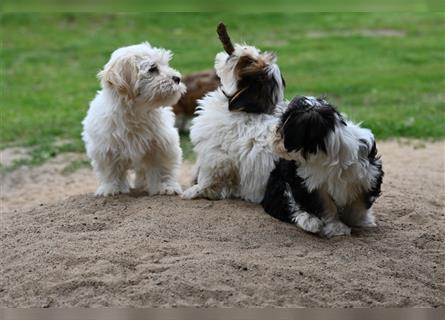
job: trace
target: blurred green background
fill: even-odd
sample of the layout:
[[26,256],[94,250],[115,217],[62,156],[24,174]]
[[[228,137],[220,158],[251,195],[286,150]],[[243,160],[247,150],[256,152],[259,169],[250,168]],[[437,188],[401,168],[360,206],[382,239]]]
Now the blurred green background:
[[[58,153],[66,151],[84,151],[80,138],[81,122],[99,86],[96,74],[108,59],[111,52],[119,47],[148,40],[153,45],[170,49],[175,53],[171,65],[185,74],[200,70],[212,68],[215,54],[222,49],[215,32],[218,21],[225,22],[234,41],[252,44],[264,50],[271,50],[277,53],[280,67],[287,83],[286,97],[291,98],[295,95],[325,95],[353,120],[362,121],[364,126],[371,128],[378,138],[404,137],[437,139],[445,137],[445,13],[336,13],[266,14],[165,13],[118,14],[54,13],[9,13],[1,15],[1,121],[0,148],[15,146],[32,146],[32,161],[37,164]],[[183,137],[186,158],[193,156],[187,137]]]

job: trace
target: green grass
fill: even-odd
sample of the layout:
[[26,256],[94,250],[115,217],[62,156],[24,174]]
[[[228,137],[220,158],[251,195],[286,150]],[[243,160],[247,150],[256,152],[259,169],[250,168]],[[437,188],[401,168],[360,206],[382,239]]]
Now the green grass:
[[68,165],[63,168],[62,173],[65,174],[69,174],[78,170],[78,169],[85,168],[90,168],[90,161],[86,160],[77,160],[70,162]]
[[183,158],[186,159],[191,160],[195,160],[195,155],[193,150],[193,146],[191,142],[187,133],[181,133],[180,137],[181,141],[181,146],[183,154]]
[[[248,15],[203,13],[199,14],[80,14],[2,14],[1,19],[1,119],[0,148],[11,146],[33,146],[36,154],[33,161],[40,162],[55,152],[64,152],[63,148],[52,146],[59,139],[72,141],[66,149],[70,151],[84,151],[80,139],[81,121],[99,85],[95,75],[115,48],[148,40],[154,45],[171,49],[175,55],[171,64],[183,73],[212,68],[215,54],[222,49],[214,31],[218,21],[225,21],[234,40],[238,42],[245,41],[265,50],[273,50],[278,54],[279,64],[287,82],[286,97],[290,98],[297,94],[326,95],[351,118],[372,129],[378,138],[405,137],[438,139],[445,137],[445,14],[423,14],[258,14]],[[363,36],[360,32],[371,30],[389,30],[399,32],[398,36]],[[192,157],[191,147],[187,138],[183,139],[185,157]],[[323,37],[319,38],[307,35],[315,32]]]
[[28,153],[28,157],[22,158],[16,160],[11,164],[7,166],[0,166],[0,173],[4,173],[12,171],[22,166],[30,166],[39,165],[44,163],[51,158],[53,158],[60,154],[68,152],[78,152],[83,150],[83,146],[79,139],[73,139],[73,142],[67,142],[62,144],[55,142],[47,140],[39,144],[33,146],[29,149]]

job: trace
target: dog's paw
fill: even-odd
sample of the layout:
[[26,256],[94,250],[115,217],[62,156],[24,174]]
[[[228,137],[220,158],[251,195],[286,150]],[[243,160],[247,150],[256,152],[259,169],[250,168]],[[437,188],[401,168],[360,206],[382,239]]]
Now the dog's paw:
[[374,222],[365,222],[363,224],[362,222],[359,226],[361,227],[368,228],[373,228],[377,227],[377,224]]
[[184,191],[182,195],[182,199],[186,199],[188,200],[193,199],[199,197],[200,191],[200,187],[197,185],[193,185],[193,186]]
[[377,227],[377,225],[375,221],[375,217],[373,212],[372,209],[369,209],[364,217],[357,225],[359,227],[363,227],[368,228]]
[[119,188],[119,192],[123,194],[131,193],[130,192],[130,185],[129,187],[128,183],[124,183],[126,184],[122,184]]
[[120,193],[120,189],[118,185],[112,184],[101,184],[97,190],[96,191],[95,195],[98,196],[112,196],[116,195]]
[[319,218],[312,215],[306,212],[298,212],[297,214],[293,214],[291,219],[297,226],[306,231],[312,233],[319,233],[323,225],[323,223]]
[[177,183],[173,183],[175,184],[161,185],[158,195],[180,195],[182,194],[182,190],[179,184]]
[[364,220],[366,221],[361,221],[355,224],[354,227],[368,228],[372,228],[377,227],[377,225],[374,220],[372,221]]
[[333,221],[328,221],[323,227],[320,233],[323,237],[330,238],[336,236],[349,236],[351,233],[351,228],[342,222],[338,220],[331,220]]

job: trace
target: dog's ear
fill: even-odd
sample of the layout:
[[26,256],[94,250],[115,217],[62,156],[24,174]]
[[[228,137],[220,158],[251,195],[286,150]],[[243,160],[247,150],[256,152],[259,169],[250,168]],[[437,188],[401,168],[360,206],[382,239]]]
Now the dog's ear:
[[102,83],[102,86],[108,86],[115,90],[118,94],[131,101],[135,99],[138,93],[137,92],[136,84],[138,79],[138,68],[137,61],[132,57],[121,57],[106,65],[103,70],[98,73],[98,76]]
[[247,86],[242,88],[236,92],[234,96],[229,100],[229,111],[243,111],[249,113],[264,113],[267,109],[268,105],[259,99],[257,89],[253,86]]
[[299,119],[300,115],[294,113],[286,112],[283,116],[284,123],[282,127],[282,132],[284,143],[285,150],[289,152],[298,151],[304,148],[305,144],[306,134],[309,128],[307,123],[305,123]]
[[237,79],[237,84],[238,90],[229,101],[229,111],[242,111],[250,113],[271,113],[275,106],[277,98],[276,90],[280,88],[275,78],[267,71],[267,66],[263,60],[255,60],[248,56],[242,56],[239,60],[235,68],[235,75]]
[[326,152],[326,145],[325,141],[329,133],[335,131],[335,125],[336,121],[335,116],[335,110],[329,107],[328,108],[305,110],[293,110],[283,115],[284,122],[282,131],[284,138],[284,146],[288,152],[301,150],[303,157],[307,158],[308,154],[314,154],[317,152]]

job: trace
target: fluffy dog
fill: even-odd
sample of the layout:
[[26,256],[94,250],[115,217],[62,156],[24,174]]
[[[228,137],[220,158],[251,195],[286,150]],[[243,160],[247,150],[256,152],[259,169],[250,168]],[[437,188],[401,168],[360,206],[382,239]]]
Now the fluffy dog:
[[221,52],[216,55],[215,70],[221,82],[221,87],[205,96],[199,103],[196,113],[197,117],[193,120],[190,135],[197,157],[192,180],[192,186],[184,192],[183,198],[188,199],[203,197],[210,199],[221,199],[234,197],[258,203],[262,200],[268,178],[277,157],[273,152],[268,141],[268,137],[277,119],[274,113],[277,107],[283,100],[283,91],[284,83],[273,53],[262,53],[255,47],[237,44],[233,47],[226,33],[221,36],[221,28],[225,27],[220,24],[219,29],[223,44],[226,52]]
[[333,106],[323,99],[311,97],[297,97],[292,100],[278,124],[272,140],[273,148],[281,158],[271,174],[262,204],[266,212],[283,221],[290,222],[309,232],[322,234],[327,237],[350,234],[350,226],[371,227],[376,225],[371,206],[379,195],[383,176],[382,163],[378,156],[375,141],[371,131],[344,119]]
[[149,194],[181,194],[181,188],[177,181],[182,155],[179,143],[179,135],[174,126],[174,115],[170,107],[165,107],[176,103],[186,90],[177,71],[169,67],[168,63],[172,55],[168,50],[151,47],[149,42],[117,49],[112,54],[110,60],[98,74],[102,88],[91,102],[87,115],[83,122],[83,131],[82,135],[86,149],[100,185],[95,194],[104,196],[129,192],[130,186],[127,176],[127,171],[132,168],[136,173],[135,188],[147,190]]

